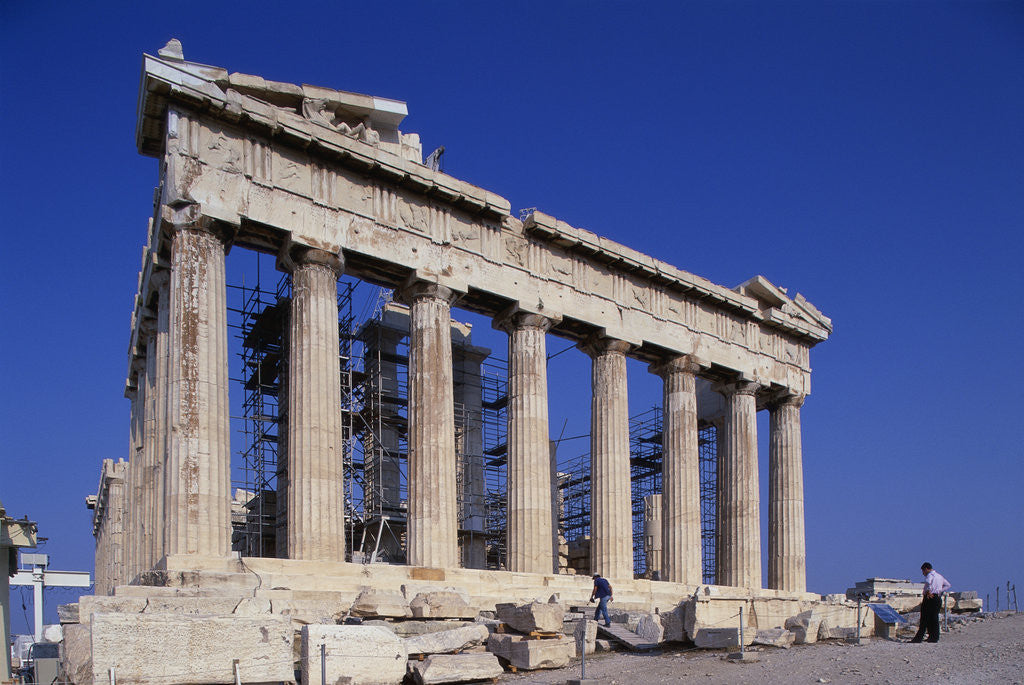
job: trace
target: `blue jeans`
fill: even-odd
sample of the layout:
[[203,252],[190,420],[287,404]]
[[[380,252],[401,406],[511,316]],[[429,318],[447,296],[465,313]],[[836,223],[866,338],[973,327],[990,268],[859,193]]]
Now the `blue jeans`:
[[603,613],[604,621],[606,626],[610,624],[610,618],[607,609],[608,597],[601,597],[595,610],[594,619],[596,621],[600,620],[600,617]]

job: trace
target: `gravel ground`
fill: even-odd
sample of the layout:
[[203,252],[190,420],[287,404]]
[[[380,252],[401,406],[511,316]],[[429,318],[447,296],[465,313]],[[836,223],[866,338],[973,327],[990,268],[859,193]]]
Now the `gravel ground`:
[[[643,655],[619,652],[587,656],[587,678],[595,678],[605,685],[640,685],[690,681],[710,684],[805,683],[863,684],[868,683],[951,683],[955,684],[1000,683],[1024,684],[1024,613],[999,612],[952,625],[937,644],[900,642],[872,638],[865,646],[848,645],[835,641],[793,647],[789,649],[760,648],[758,663],[733,663],[724,660],[724,652],[681,648],[664,650]],[[570,668],[504,675],[500,682],[557,684],[579,676],[579,662]]]

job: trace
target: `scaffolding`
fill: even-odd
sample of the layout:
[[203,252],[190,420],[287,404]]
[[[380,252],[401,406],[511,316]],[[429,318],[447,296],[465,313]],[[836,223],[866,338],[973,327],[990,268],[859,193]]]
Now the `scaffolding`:
[[[363,297],[365,314],[356,317],[353,304],[359,282],[341,279],[338,288],[343,484],[346,560],[362,562],[405,563],[408,487],[408,311],[390,302],[390,291],[379,289]],[[276,484],[285,480],[287,407],[277,401],[287,393],[287,318],[290,305],[288,276],[282,277],[273,288],[263,288],[257,276],[256,286],[231,286],[241,304],[228,310],[240,344],[241,378],[234,379],[244,388],[239,428],[242,435],[241,464],[235,479],[240,507],[246,512],[234,525],[233,548],[247,556],[285,556],[286,510]],[[489,350],[471,345],[469,325],[453,322],[453,366],[459,541],[463,566],[498,568],[504,565],[505,414],[507,378],[506,362],[491,356]]]
[[243,446],[240,452],[240,466],[234,477],[234,485],[243,492],[235,497],[245,513],[233,529],[233,548],[248,556],[274,556],[276,548],[276,526],[279,521],[277,495],[277,470],[279,462],[279,427],[282,410],[279,402],[282,377],[286,363],[283,336],[284,325],[290,293],[290,280],[284,275],[271,287],[263,288],[257,268],[256,285],[228,286],[230,292],[238,298],[239,307],[228,307],[229,326],[240,341],[241,378],[232,379],[242,386],[241,417],[233,417],[240,422]]
[[[646,560],[644,520],[644,498],[662,492],[662,408],[655,406],[630,418],[630,464],[634,575],[638,577],[651,576],[655,569],[648,569]],[[590,529],[590,454],[583,453],[559,462],[558,474],[561,502],[559,509],[559,532],[568,541],[570,565],[580,573],[590,573],[588,557]],[[698,429],[700,484],[702,574],[704,583],[714,584],[716,517],[717,440],[715,425],[701,423]]]
[[[338,280],[340,386],[341,390],[343,484],[346,560],[367,563],[404,563],[408,494],[408,309],[390,302],[391,291],[379,288],[357,294],[358,281]],[[286,396],[288,314],[290,307],[290,279],[286,274],[265,288],[257,275],[255,286],[229,286],[240,304],[229,308],[229,322],[240,342],[241,377],[235,379],[242,387],[241,416],[236,417],[242,438],[241,459],[234,480],[240,515],[235,518],[232,547],[246,556],[287,557],[285,495],[278,497],[278,484],[286,479],[286,438],[287,406],[279,400]],[[507,362],[472,344],[469,325],[452,322],[459,547],[464,567],[505,569],[507,512]],[[564,454],[554,454],[553,493],[563,564],[588,574],[591,507],[590,456],[588,452]],[[634,574],[650,576],[645,551],[644,499],[662,491],[662,409],[655,406],[629,418],[631,501]],[[717,429],[704,421],[699,426],[700,511],[703,581],[714,583],[716,520]],[[354,315],[354,302],[362,297],[364,314]]]
[[702,576],[704,584],[715,584],[717,520],[717,440],[718,432],[716,426],[710,423],[699,424],[698,433],[700,484],[701,540],[702,554]]
[[[228,325],[239,342],[240,376],[232,379],[242,387],[241,415],[233,417],[242,436],[239,467],[233,477],[236,504],[245,514],[233,518],[232,548],[245,556],[286,557],[286,502],[278,494],[278,484],[286,478],[286,451],[284,427],[287,421],[287,404],[281,402],[287,382],[287,332],[291,293],[291,280],[287,274],[281,275],[272,286],[263,285],[258,259],[255,285],[229,285],[228,290],[238,299],[238,307],[228,306]],[[351,411],[354,400],[352,366],[345,361],[352,358],[352,305],[355,282],[338,281],[339,354],[342,364],[341,384],[343,457],[346,475],[345,494],[346,537],[351,538],[359,506],[351,499],[352,481],[359,479],[351,447],[352,426]]]

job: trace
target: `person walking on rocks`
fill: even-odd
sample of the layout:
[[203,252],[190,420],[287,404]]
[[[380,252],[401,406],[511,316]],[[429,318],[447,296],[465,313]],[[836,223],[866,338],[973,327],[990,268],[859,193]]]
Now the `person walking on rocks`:
[[593,574],[594,583],[591,597],[589,601],[592,602],[598,598],[598,605],[595,610],[594,620],[599,621],[602,614],[605,622],[605,627],[610,627],[610,620],[607,608],[607,603],[613,599],[611,586],[609,582],[598,574]]
[[920,627],[911,643],[921,643],[927,630],[928,637],[927,641],[931,643],[939,642],[940,626],[939,616],[941,609],[941,595],[951,587],[949,582],[933,568],[930,562],[926,562],[920,567],[925,578],[920,615]]

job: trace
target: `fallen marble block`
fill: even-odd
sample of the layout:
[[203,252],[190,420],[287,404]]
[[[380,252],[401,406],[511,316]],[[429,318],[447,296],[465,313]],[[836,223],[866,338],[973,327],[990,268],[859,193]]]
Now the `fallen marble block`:
[[456,592],[450,591],[432,591],[418,593],[409,604],[412,616],[418,618],[476,618],[477,610],[469,606],[463,596]]
[[[304,685],[325,685],[321,680],[321,644],[325,645],[327,683],[347,682],[353,685],[379,685],[387,683],[400,684],[405,677],[408,654],[403,640],[385,628],[377,626],[347,625],[307,625],[302,627],[301,638],[301,666]],[[283,680],[293,680],[293,675]]]
[[793,632],[795,637],[794,644],[811,644],[817,641],[822,618],[817,613],[812,610],[808,610],[787,619],[785,623],[785,628]]
[[253,618],[226,616],[201,616],[182,614],[136,614],[94,613],[91,620],[92,662],[92,682],[107,684],[112,667],[119,682],[134,682],[160,685],[183,684],[227,684],[235,682],[235,660],[242,683],[291,681],[293,677],[293,629],[290,620],[277,616]]
[[503,674],[503,669],[497,657],[491,653],[454,654],[436,654],[429,656],[423,661],[409,661],[409,670],[415,682],[422,685],[429,685],[437,683],[453,683],[496,678]]
[[533,631],[556,632],[561,631],[565,611],[562,606],[556,603],[544,603],[535,601],[529,604],[519,605],[511,603],[496,604],[496,614],[498,619],[506,623],[513,629],[523,633],[528,633]]
[[411,615],[409,603],[401,593],[384,591],[371,588],[364,588],[357,597],[351,608],[351,613],[357,616],[395,618],[405,618]]
[[794,643],[795,636],[791,631],[781,628],[774,628],[776,629],[758,630],[752,644],[772,646],[787,649]]
[[469,625],[449,630],[429,633],[404,639],[408,654],[432,654],[456,652],[475,645],[481,644],[488,639],[490,632],[485,624],[474,623]]
[[[740,646],[740,628],[701,628],[696,631],[694,642],[697,647],[712,649],[721,649]],[[745,646],[752,644],[757,631],[750,629],[744,630],[743,639]]]
[[566,666],[575,655],[575,640],[565,637],[550,639],[525,639],[521,636],[508,634],[494,634],[487,640],[487,647],[489,651],[504,659],[517,668],[527,670],[546,668],[560,668]]
[[664,629],[659,614],[650,613],[641,617],[634,632],[649,643],[661,643],[664,639]]

